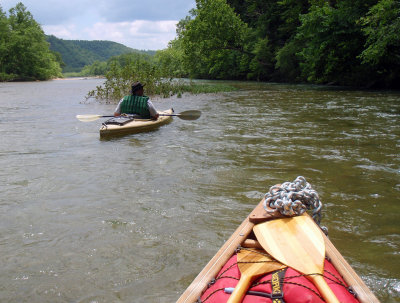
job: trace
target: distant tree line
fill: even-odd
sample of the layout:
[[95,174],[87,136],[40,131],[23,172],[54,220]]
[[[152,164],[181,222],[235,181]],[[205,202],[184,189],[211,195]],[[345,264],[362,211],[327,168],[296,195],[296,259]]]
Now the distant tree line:
[[18,3],[15,7],[9,10],[8,17],[0,5],[0,81],[23,80],[44,80],[59,76],[61,76],[61,69],[60,64],[62,61],[60,55],[50,51],[49,44],[41,27],[33,18],[31,14],[22,3]]
[[301,82],[372,87],[400,87],[400,1],[395,0],[196,0],[196,8],[191,11],[189,16],[179,22],[177,31],[178,37],[170,43],[167,49],[161,51],[157,54],[159,61],[164,64],[163,69],[177,75],[184,75],[196,78],[219,79],[243,79],[284,82]]
[[[47,79],[60,75],[60,66],[67,70],[80,71],[80,75],[106,75],[107,79],[119,79],[116,83],[122,84],[124,91],[129,85],[128,80],[140,76],[161,84],[160,79],[185,78],[256,80],[297,83],[309,83],[388,88],[400,88],[400,0],[196,0],[196,8],[190,11],[188,16],[179,22],[177,28],[177,38],[171,41],[166,49],[155,52],[140,52],[114,42],[65,40],[50,36],[46,37],[41,28],[21,3],[9,11],[9,17],[0,9],[0,80],[16,80]],[[115,97],[120,94],[113,83],[115,90]],[[142,74],[137,68],[147,71]],[[102,96],[107,98],[108,90]]]

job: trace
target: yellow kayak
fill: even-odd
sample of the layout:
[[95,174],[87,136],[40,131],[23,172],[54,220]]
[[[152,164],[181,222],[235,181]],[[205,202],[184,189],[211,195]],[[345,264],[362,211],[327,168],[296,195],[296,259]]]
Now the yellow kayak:
[[113,118],[104,122],[100,129],[100,136],[102,137],[118,135],[132,134],[150,131],[154,130],[161,126],[166,124],[172,121],[172,116],[162,116],[165,115],[171,115],[175,112],[172,108],[165,111],[159,111],[160,116],[157,120],[147,119],[138,119],[122,117],[120,118]]

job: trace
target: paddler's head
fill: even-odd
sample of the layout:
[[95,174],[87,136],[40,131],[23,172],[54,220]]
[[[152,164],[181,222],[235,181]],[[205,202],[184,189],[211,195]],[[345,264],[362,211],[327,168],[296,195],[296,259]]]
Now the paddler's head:
[[143,95],[144,91],[143,90],[144,84],[143,86],[140,82],[136,82],[132,84],[132,95],[144,96]]

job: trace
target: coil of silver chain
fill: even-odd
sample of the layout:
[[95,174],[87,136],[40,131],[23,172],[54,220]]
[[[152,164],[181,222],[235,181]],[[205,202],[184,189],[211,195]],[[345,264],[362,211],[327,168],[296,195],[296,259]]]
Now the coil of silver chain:
[[321,211],[322,205],[318,194],[306,180],[303,176],[299,176],[292,182],[284,182],[284,184],[272,186],[269,191],[265,194],[264,207],[266,211],[270,213],[279,212],[286,216],[294,216],[303,214],[306,210],[312,210],[312,217],[317,224],[320,224],[321,218]]

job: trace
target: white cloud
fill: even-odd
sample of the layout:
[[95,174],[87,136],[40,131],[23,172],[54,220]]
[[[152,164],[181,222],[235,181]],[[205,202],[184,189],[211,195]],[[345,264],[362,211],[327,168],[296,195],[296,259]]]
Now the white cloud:
[[49,35],[53,35],[59,38],[69,40],[73,39],[90,40],[108,40],[120,43],[133,48],[143,50],[154,50],[166,48],[169,41],[175,38],[176,34],[176,25],[178,21],[168,20],[170,21],[158,21],[137,20],[130,22],[119,22],[115,23],[105,22],[98,22],[90,26],[85,27],[78,30],[74,24],[53,26],[42,26],[45,33]]
[[53,35],[59,38],[65,39],[68,40],[73,40],[78,38],[75,34],[76,30],[76,26],[72,24],[70,25],[60,25],[42,26],[43,29],[46,35]]

